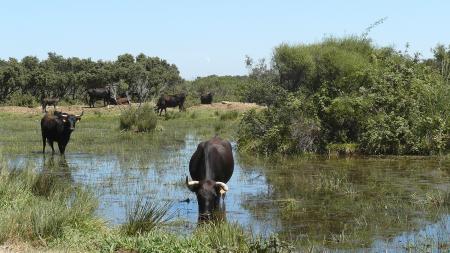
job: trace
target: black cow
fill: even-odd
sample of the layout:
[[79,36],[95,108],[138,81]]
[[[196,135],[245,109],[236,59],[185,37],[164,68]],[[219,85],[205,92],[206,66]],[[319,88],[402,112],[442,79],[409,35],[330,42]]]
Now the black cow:
[[200,96],[201,104],[212,104],[213,97],[213,93],[209,92],[207,94],[203,94]]
[[229,188],[226,184],[232,176],[234,168],[234,161],[230,142],[222,139],[216,136],[209,140],[200,143],[191,158],[189,165],[189,171],[191,176],[194,181],[188,181],[188,177],[186,177],[186,185],[191,191],[196,193],[198,203],[199,215],[199,221],[211,219],[214,212],[220,209],[220,197],[224,198],[225,194],[229,189]]
[[164,95],[159,98],[157,103],[156,106],[155,111],[161,115],[163,110],[165,111],[165,115],[167,113],[166,108],[169,107],[176,107],[178,106],[180,111],[185,110],[184,105],[186,95],[183,93],[179,94],[173,95]]
[[69,141],[71,134],[75,128],[76,122],[80,121],[83,114],[83,112],[79,115],[69,114],[55,111],[52,115],[47,112],[41,120],[41,129],[43,145],[43,153],[45,153],[46,141],[47,141],[52,149],[52,154],[54,151],[53,142],[57,142],[60,153],[64,154],[66,146]]
[[56,106],[59,101],[59,98],[42,98],[41,101],[42,111],[45,112],[46,112],[46,109],[47,105],[52,105],[54,106],[54,110],[56,110]]
[[103,100],[105,106],[109,105],[112,97],[111,92],[112,91],[108,88],[90,88],[92,89],[88,89],[87,92],[89,97],[88,101],[89,105],[89,107],[95,107],[95,102],[98,100]]

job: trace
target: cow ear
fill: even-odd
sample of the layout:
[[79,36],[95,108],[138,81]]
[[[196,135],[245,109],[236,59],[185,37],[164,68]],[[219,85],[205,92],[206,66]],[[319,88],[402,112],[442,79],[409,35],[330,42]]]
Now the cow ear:
[[81,121],[81,117],[77,117],[76,119],[77,123],[79,121]]

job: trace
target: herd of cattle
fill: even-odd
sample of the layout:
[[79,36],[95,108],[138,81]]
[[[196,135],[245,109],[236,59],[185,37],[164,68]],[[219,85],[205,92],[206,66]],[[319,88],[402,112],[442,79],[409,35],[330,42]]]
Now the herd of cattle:
[[[200,143],[190,159],[189,166],[189,170],[192,180],[190,180],[186,177],[186,184],[187,188],[196,194],[198,204],[199,216],[199,221],[203,221],[213,219],[220,209],[220,198],[224,199],[225,193],[230,189],[226,184],[230,179],[233,173],[234,167],[234,161],[230,142],[215,136],[209,140]],[[52,113],[46,113],[41,120],[41,130],[43,147],[42,152],[45,154],[46,143],[50,145],[53,155],[55,152],[53,143],[56,142],[60,152],[63,155],[72,133],[75,129],[75,124],[81,120],[83,113],[76,115],[55,111]],[[179,107],[180,110],[184,110],[185,93],[172,96],[161,96],[157,103],[156,109],[159,114],[168,107]],[[89,103],[101,97],[107,101],[102,89],[93,89],[88,93],[90,97]],[[44,110],[47,105],[51,105],[56,106],[58,99],[45,99],[42,105]],[[212,103],[212,94],[209,93],[201,97],[201,103]]]
[[[127,92],[121,96],[114,97],[110,89],[106,88],[92,88],[87,90],[88,100],[87,98],[89,107],[95,107],[95,103],[99,100],[102,100],[104,106],[111,105],[131,105],[131,101],[130,97]],[[170,95],[163,95],[158,99],[155,110],[157,113],[158,111],[160,116],[163,110],[164,110],[166,114],[166,107],[179,107],[180,111],[184,110],[184,105],[186,94],[181,92],[180,94]],[[59,98],[41,98],[42,111],[46,113],[47,106],[53,106],[56,110],[56,106],[59,101]],[[200,100],[201,104],[212,104],[213,98],[213,92],[209,92],[200,96]]]

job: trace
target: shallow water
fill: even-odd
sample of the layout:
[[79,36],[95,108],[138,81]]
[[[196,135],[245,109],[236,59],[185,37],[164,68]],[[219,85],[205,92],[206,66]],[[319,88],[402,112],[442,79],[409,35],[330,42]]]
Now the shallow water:
[[[294,159],[269,159],[241,156],[234,151],[235,169],[233,176],[228,184],[230,188],[225,200],[227,222],[237,222],[250,231],[267,235],[275,232],[288,239],[317,243],[328,248],[343,250],[377,251],[384,249],[406,250],[409,245],[421,244],[425,239],[436,243],[431,249],[441,250],[450,244],[450,215],[449,211],[450,165],[449,161],[430,158],[390,158],[326,159],[322,157]],[[201,139],[194,134],[187,134],[182,142],[164,149],[157,154],[134,153],[126,156],[113,154],[105,155],[68,153],[65,157],[37,154],[7,156],[8,163],[14,167],[22,167],[29,163],[43,169],[54,163],[58,163],[73,181],[89,186],[99,198],[98,214],[114,225],[125,222],[127,208],[132,206],[137,199],[144,198],[158,202],[169,201],[173,203],[171,211],[179,222],[171,228],[181,233],[188,233],[196,227],[197,217],[197,205],[195,195],[184,186],[185,177],[188,173],[188,162]]]

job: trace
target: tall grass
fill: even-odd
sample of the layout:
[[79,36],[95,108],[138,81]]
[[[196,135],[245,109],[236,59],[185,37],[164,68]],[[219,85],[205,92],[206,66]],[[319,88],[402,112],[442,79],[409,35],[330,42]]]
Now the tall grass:
[[160,204],[139,198],[132,207],[127,209],[127,221],[122,227],[123,232],[128,235],[142,234],[162,225],[172,219],[174,215],[169,213],[172,204],[171,202],[167,202]]
[[46,172],[37,172],[32,166],[20,171],[12,171],[2,164],[0,179],[0,242],[4,242],[8,240],[22,240],[45,245],[49,242],[61,237],[65,228],[80,228],[86,226],[90,223],[96,223],[93,214],[97,207],[97,202],[89,191],[83,189],[72,184],[63,183],[64,179],[54,175],[44,174]]

